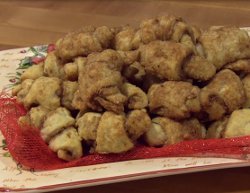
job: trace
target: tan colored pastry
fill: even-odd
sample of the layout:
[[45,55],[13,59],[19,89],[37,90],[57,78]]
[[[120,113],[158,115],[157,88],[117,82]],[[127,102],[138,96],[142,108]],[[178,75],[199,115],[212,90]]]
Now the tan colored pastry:
[[102,114],[100,113],[90,112],[86,112],[88,113],[84,113],[80,118],[79,117],[76,124],[78,127],[78,132],[80,137],[86,141],[89,142],[89,141],[94,142],[96,139],[97,134],[97,130]]
[[81,99],[82,104],[78,105],[83,109],[89,108],[95,111],[101,111],[104,109],[112,111],[118,113],[123,112],[125,103],[127,98],[126,96],[122,94],[120,89],[123,83],[123,79],[121,75],[122,65],[122,61],[119,54],[113,50],[106,50],[103,52],[89,55],[87,59],[87,63],[80,69],[79,74],[79,92]]
[[91,26],[87,26],[75,32],[71,33],[67,35],[63,38],[58,40],[56,43],[56,55],[60,58],[64,60],[69,60],[75,58],[73,57],[82,56],[86,56],[91,53],[94,52],[99,52],[104,50],[105,49],[109,48],[114,37],[114,34],[112,30],[105,26],[95,28],[95,27]]
[[221,69],[225,64],[241,59],[250,58],[250,48],[249,50],[250,43],[250,39],[248,33],[244,30],[234,27],[220,27],[216,28],[212,28],[202,33],[199,39],[204,51],[207,60],[213,64],[214,64],[217,69]]
[[30,79],[34,80],[44,75],[44,66],[43,62],[41,63],[40,63],[36,65],[35,64],[30,67],[24,71],[24,72],[21,76],[21,81],[22,81],[26,79]]
[[102,154],[113,153],[120,153],[125,152],[133,148],[134,146],[132,142],[129,138],[127,134],[124,126],[125,124],[125,117],[124,115],[120,115],[110,112],[106,111],[102,116],[97,129],[96,147],[95,151]]
[[58,157],[64,160],[69,161],[77,159],[83,156],[83,152],[82,147],[81,140],[75,128],[73,127],[68,127],[60,133],[51,139],[49,143],[49,146],[52,151],[56,152]]
[[[61,80],[57,78],[53,77],[46,77],[42,76],[32,82],[32,85],[28,85],[30,86],[27,93],[26,92],[26,87],[22,87],[24,88],[17,94],[19,99],[23,98],[21,101],[24,105],[26,108],[30,108],[33,105],[40,105],[46,108],[51,110],[55,109],[60,106],[61,85]],[[26,79],[27,82],[31,79]]]
[[17,96],[17,101],[21,103],[23,103],[24,98],[25,98],[29,91],[34,81],[35,80],[29,79],[25,79],[25,80],[20,83],[22,84],[19,84],[12,89],[12,94],[15,96]]
[[228,120],[227,116],[226,118],[225,116],[223,119],[216,121],[211,124],[208,129],[206,138],[222,138],[223,136],[224,131],[226,127]]
[[148,99],[146,93],[138,87],[132,84],[128,83],[124,83],[121,88],[122,92],[126,97],[127,95],[127,107],[130,109],[142,109],[148,106]]
[[66,77],[63,77],[67,80],[73,81],[77,81],[78,79],[78,66],[76,62],[69,62],[71,63],[67,63],[63,66],[64,76]]
[[206,81],[210,79],[215,75],[216,71],[216,69],[214,65],[203,58],[199,56],[192,56],[189,61],[186,62],[183,67],[183,70],[188,77],[197,80],[202,81]]
[[154,113],[158,115],[167,117],[175,119],[182,119],[190,117],[192,113],[198,112],[201,110],[199,96],[200,90],[197,86],[193,86],[192,84],[187,82],[173,81],[167,81],[161,84],[156,84],[151,86],[148,92],[149,108],[151,113]]
[[49,113],[49,110],[41,106],[37,106],[39,107],[34,107],[30,109],[30,110],[26,115],[19,118],[19,123],[22,124],[20,125],[25,124],[23,125],[28,124],[36,128],[42,129],[41,128],[42,126],[47,114]]
[[224,66],[224,68],[229,69],[235,72],[250,73],[250,59],[240,59],[242,60],[238,60],[234,62],[228,64]]
[[182,70],[182,67],[186,60],[192,52],[193,51],[181,43],[177,43],[169,41],[153,41],[146,45],[140,47],[140,55],[141,57],[140,62],[145,69],[146,73],[149,73],[156,76],[161,79],[166,80],[181,80],[184,78],[184,74]]
[[232,137],[245,136],[250,135],[250,129],[249,131],[250,125],[250,109],[242,109],[238,110],[235,110],[231,115],[228,120],[226,127],[226,128],[224,131],[223,137],[228,138]]
[[217,73],[210,83],[208,85],[201,89],[200,99],[203,110],[208,114],[210,120],[218,120],[222,118],[225,114],[228,114],[232,112],[237,109],[242,107],[246,100],[245,92],[243,86],[243,85],[240,79],[233,71],[226,69]]
[[62,106],[63,106],[70,110],[74,110],[75,109],[72,104],[72,103],[74,96],[75,93],[78,89],[78,83],[74,81],[63,81],[62,86],[62,95],[61,102]]
[[168,118],[162,117],[157,117],[153,119],[152,118],[153,126],[146,132],[145,137],[146,142],[151,146],[158,146],[174,144],[178,143],[182,141],[187,140],[200,139],[205,138],[206,134],[206,131],[204,126],[196,119],[190,119],[180,122],[175,121]]
[[69,111],[66,108],[60,107],[55,110],[47,114],[41,130],[41,137],[47,142],[53,137],[66,128],[74,125],[75,124],[75,120],[71,115]]
[[53,77],[63,78],[64,77],[63,66],[62,61],[55,55],[55,51],[48,53],[47,57],[45,58],[44,65],[44,73],[46,76]]
[[125,127],[127,131],[129,138],[135,141],[140,137],[146,132],[150,129],[152,122],[151,124],[151,120],[145,109],[140,109],[142,110],[136,110],[130,111],[127,115],[126,120]]

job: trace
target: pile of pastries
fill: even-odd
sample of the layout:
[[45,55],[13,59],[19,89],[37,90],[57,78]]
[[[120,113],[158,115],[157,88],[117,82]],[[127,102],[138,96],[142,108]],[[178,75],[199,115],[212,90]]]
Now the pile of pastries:
[[110,28],[106,26],[98,27],[88,26],[67,35],[56,42],[56,49],[48,54],[44,62],[32,66],[21,75],[21,83],[12,90],[13,95],[26,107],[29,112],[18,120],[21,125],[29,124],[39,129],[42,137],[53,151],[57,153],[58,157],[68,161],[79,158],[90,153],[98,153],[102,154],[126,152],[135,147],[138,143],[157,147],[173,144],[186,140],[209,138],[225,138],[246,135],[250,134],[250,64],[250,39],[247,32],[236,27],[212,27],[204,31],[186,22],[182,18],[168,15],[142,21],[136,29],[128,25],[115,28]]

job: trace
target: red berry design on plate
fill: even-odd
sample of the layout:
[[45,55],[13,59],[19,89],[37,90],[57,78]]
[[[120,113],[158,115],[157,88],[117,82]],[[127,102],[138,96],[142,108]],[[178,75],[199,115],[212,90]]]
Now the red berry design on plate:
[[31,63],[37,64],[45,60],[43,59],[45,58],[37,57],[33,57],[31,61],[33,62]]
[[47,50],[48,54],[49,53],[55,50],[55,44],[49,44]]

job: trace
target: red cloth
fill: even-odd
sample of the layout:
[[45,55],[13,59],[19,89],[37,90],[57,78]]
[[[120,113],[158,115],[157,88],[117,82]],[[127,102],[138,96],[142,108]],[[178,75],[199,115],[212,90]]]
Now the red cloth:
[[82,158],[70,162],[66,162],[58,158],[55,153],[50,150],[47,145],[40,136],[38,129],[29,127],[21,128],[17,122],[19,117],[26,114],[26,111],[22,105],[18,104],[14,98],[4,97],[0,97],[0,128],[6,140],[9,151],[14,159],[25,167],[40,170],[47,170],[70,167],[104,163],[147,158],[182,156],[205,156],[228,157],[247,159],[247,156],[250,152],[250,136],[227,139],[219,139],[199,140],[187,141],[176,144],[158,148],[143,146],[138,146],[129,152],[115,155],[114,154],[104,155],[95,154],[83,156]]

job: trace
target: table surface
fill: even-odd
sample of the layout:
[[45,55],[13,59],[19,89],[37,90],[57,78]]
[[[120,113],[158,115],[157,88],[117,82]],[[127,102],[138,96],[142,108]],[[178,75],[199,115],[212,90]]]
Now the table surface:
[[[45,44],[53,42],[66,33],[82,26],[92,24],[97,26],[101,25],[116,26],[127,24],[136,25],[141,20],[163,14],[168,13],[183,17],[189,22],[205,28],[212,25],[234,25],[242,27],[250,26],[250,1],[193,1],[189,0],[181,1],[144,1],[140,0],[136,1],[79,1],[55,1],[51,0],[35,1],[9,1],[0,0],[0,50],[34,45]],[[206,193],[211,192],[226,193],[226,192],[243,193],[250,192],[250,167],[220,170],[198,173],[176,175],[136,181],[119,183],[79,189],[74,192],[92,192],[96,193],[101,192],[128,192],[132,193],[137,192],[143,193],[156,192],[161,193],[170,192],[174,193],[181,192]],[[57,193],[70,192],[66,190],[62,191],[57,191]]]

